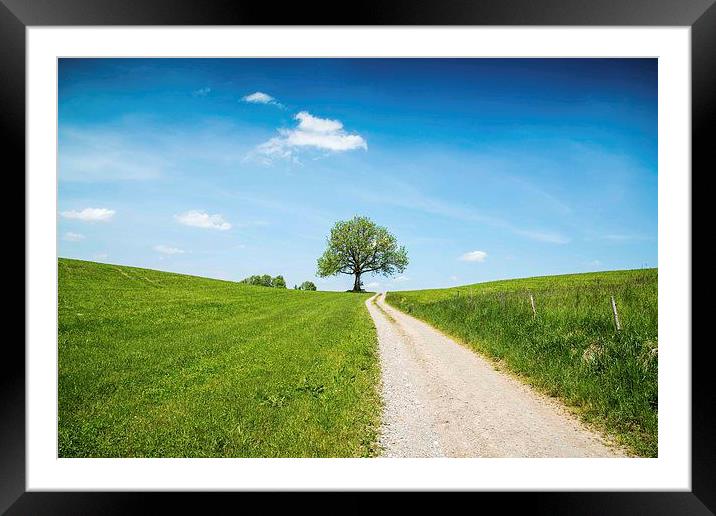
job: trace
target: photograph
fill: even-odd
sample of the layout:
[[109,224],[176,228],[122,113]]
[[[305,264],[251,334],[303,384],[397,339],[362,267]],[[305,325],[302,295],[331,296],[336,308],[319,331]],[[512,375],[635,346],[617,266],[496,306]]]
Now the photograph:
[[659,216],[659,59],[655,57],[568,58],[400,57],[58,57],[57,61],[57,458],[659,458]]

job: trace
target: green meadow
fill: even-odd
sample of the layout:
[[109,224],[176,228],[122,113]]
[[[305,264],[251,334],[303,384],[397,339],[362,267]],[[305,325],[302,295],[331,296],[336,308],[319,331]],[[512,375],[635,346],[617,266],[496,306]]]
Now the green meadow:
[[[560,397],[581,417],[607,432],[637,455],[651,457],[657,455],[658,392],[657,387],[658,345],[657,268],[544,277],[492,282],[438,290],[389,292],[386,300],[395,307],[422,319],[493,360],[497,366],[514,373],[549,395]],[[617,331],[612,311],[611,296],[615,298],[621,330]],[[530,292],[535,303],[536,316],[531,307]]]
[[276,289],[128,267],[59,258],[59,423],[59,457],[358,457],[375,455],[381,405],[377,386],[379,377],[375,329],[363,303],[370,295]]

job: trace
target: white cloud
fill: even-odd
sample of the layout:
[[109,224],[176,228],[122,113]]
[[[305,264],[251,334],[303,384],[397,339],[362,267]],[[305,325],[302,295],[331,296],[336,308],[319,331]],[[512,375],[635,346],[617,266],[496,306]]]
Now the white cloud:
[[270,139],[257,147],[255,152],[263,157],[263,161],[267,163],[276,158],[286,159],[297,161],[296,150],[304,148],[310,148],[334,152],[343,152],[358,149],[367,150],[367,143],[363,137],[357,134],[350,134],[345,131],[341,121],[316,117],[304,110],[293,117],[299,122],[295,129],[279,129],[279,136]]
[[304,131],[320,133],[333,133],[339,131],[343,128],[343,124],[340,121],[316,117],[305,111],[297,113],[294,118],[299,121],[298,128]]
[[398,276],[393,279],[393,283],[400,283],[405,282],[410,280],[410,277],[403,275],[399,276]]
[[103,221],[102,222],[110,220],[116,212],[114,210],[103,208],[86,208],[80,211],[74,210],[61,212],[61,216],[68,219],[74,219],[89,222]]
[[275,105],[279,107],[284,107],[273,97],[263,92],[258,91],[252,94],[244,96],[242,99],[245,102],[259,104],[271,104]]
[[361,136],[357,135],[335,133],[307,132],[299,130],[297,131],[290,131],[287,135],[285,142],[288,146],[303,147],[313,147],[338,152],[352,150],[361,148],[368,149],[365,141]]
[[194,96],[203,97],[207,96],[211,91],[212,91],[210,87],[203,87],[196,90],[193,93]]
[[205,212],[197,210],[191,210],[175,216],[175,219],[180,223],[189,226],[210,229],[215,229],[223,231],[228,230],[233,226],[220,215],[216,214],[211,215]]
[[106,253],[97,253],[92,256],[93,260],[103,260],[108,258],[110,256]]
[[72,232],[67,232],[66,234],[65,232],[63,239],[67,241],[74,242],[78,242],[85,239],[85,236],[81,234]]
[[468,252],[460,256],[459,260],[463,261],[476,262],[484,262],[487,256],[486,252],[478,250]]
[[179,248],[171,247],[162,244],[154,246],[154,250],[160,253],[168,255],[182,254],[186,252]]
[[379,288],[381,284],[378,282],[371,282],[365,285],[364,286],[364,287],[370,289],[374,289]]

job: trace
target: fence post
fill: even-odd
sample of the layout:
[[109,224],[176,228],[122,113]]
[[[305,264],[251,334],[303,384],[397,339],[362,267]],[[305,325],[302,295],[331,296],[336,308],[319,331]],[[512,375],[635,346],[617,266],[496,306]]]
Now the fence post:
[[534,298],[531,292],[530,291],[529,295],[531,306],[533,313],[533,317],[536,317],[536,308]]
[[617,308],[614,296],[612,294],[611,299],[611,303],[616,330],[619,331],[621,330],[621,326],[620,321],[618,315]]

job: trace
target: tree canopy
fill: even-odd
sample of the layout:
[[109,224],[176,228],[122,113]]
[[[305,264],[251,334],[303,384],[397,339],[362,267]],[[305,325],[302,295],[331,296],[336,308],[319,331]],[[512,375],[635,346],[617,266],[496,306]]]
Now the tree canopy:
[[342,274],[346,274],[355,276],[353,291],[362,291],[361,276],[369,273],[387,276],[404,271],[408,264],[407,252],[404,246],[398,246],[397,239],[384,227],[377,225],[367,217],[355,216],[351,220],[338,221],[333,227],[327,240],[327,248],[323,254],[318,260],[318,276],[324,277]]

